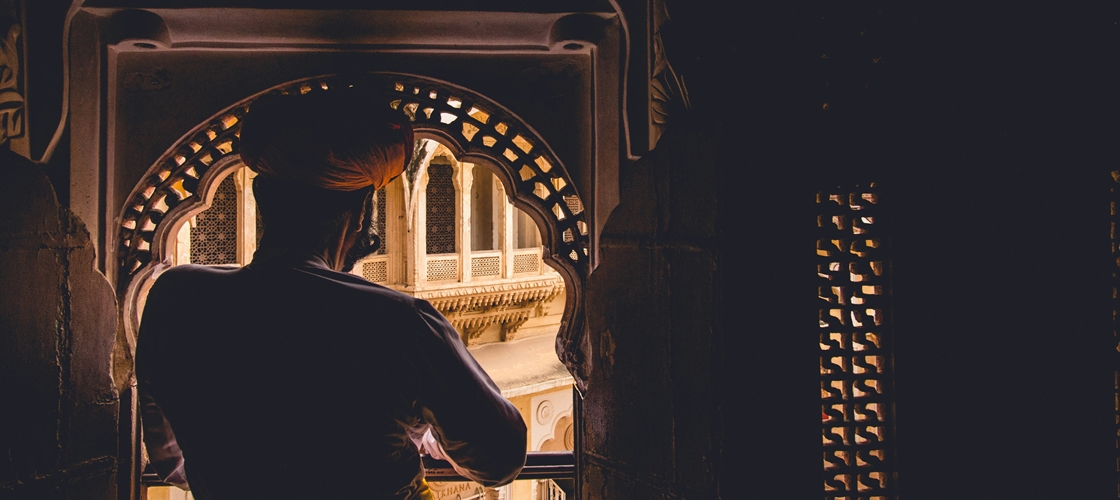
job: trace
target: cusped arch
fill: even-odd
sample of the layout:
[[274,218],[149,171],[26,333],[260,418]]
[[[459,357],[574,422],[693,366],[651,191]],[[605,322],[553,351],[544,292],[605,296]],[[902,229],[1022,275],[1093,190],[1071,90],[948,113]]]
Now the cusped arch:
[[538,132],[503,106],[471,90],[441,81],[415,75],[381,72],[319,76],[293,81],[262,91],[223,110],[182,137],[151,166],[132,191],[120,213],[117,284],[126,334],[134,348],[142,293],[159,273],[170,266],[167,244],[173,227],[206,206],[205,194],[239,161],[239,138],[242,119],[254,100],[263,94],[324,92],[344,88],[365,92],[412,119],[417,136],[433,138],[445,144],[461,160],[488,163],[494,167],[516,206],[530,215],[540,228],[544,246],[543,258],[558,271],[566,282],[566,307],[557,339],[557,354],[572,373],[581,390],[585,389],[586,359],[579,347],[585,337],[582,304],[582,292],[591,251],[585,212],[569,172]]

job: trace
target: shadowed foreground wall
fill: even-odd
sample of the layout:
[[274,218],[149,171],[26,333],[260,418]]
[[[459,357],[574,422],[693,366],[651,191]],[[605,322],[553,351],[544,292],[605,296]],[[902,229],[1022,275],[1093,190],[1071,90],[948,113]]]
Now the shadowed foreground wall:
[[719,157],[720,127],[691,117],[674,124],[651,154],[621,171],[621,204],[612,215],[601,238],[601,265],[592,276],[587,289],[588,318],[593,337],[594,367],[584,407],[584,471],[581,486],[585,499],[718,498],[722,445],[722,330],[720,273],[721,249],[718,244],[719,179],[724,162]]
[[116,330],[116,305],[109,283],[93,268],[94,250],[83,223],[58,204],[51,184],[36,165],[6,150],[0,152],[0,391],[0,446],[0,497],[47,499],[108,499],[117,497],[116,477],[118,398],[111,376],[112,351]]

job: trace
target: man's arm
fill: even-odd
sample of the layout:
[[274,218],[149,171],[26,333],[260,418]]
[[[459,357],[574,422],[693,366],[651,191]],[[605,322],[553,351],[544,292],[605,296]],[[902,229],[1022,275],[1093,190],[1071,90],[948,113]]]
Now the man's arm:
[[186,476],[183,456],[171,427],[160,408],[146,391],[141,388],[139,398],[143,431],[143,440],[148,453],[149,460],[153,468],[163,481],[185,490],[190,490]]
[[433,435],[447,457],[460,473],[488,487],[504,485],[514,480],[525,463],[527,435],[526,425],[517,409],[501,395],[499,390],[466,349],[455,330],[445,318],[426,301],[418,300],[416,304],[420,327],[430,331],[421,334],[424,339],[417,354],[415,370],[421,382],[421,418],[431,426]]
[[166,306],[171,303],[164,298],[167,281],[155,283],[149,293],[138,335],[136,359],[136,373],[144,443],[147,450],[150,463],[164,482],[189,490],[185,472],[183,455],[171,426],[157,400],[160,390],[157,382],[160,370],[166,363],[165,337],[161,322],[175,312]]

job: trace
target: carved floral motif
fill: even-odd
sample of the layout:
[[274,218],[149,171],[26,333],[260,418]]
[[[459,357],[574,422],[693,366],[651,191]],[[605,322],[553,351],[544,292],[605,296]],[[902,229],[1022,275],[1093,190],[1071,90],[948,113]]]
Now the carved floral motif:
[[8,140],[24,136],[24,99],[20,92],[19,78],[20,62],[19,38],[23,28],[18,24],[12,24],[0,41],[0,144],[5,144]]

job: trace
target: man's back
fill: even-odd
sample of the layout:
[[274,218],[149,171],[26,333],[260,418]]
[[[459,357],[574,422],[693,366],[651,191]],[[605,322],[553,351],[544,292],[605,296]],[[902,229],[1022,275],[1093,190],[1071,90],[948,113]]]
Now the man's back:
[[376,498],[410,498],[420,487],[421,464],[407,433],[428,423],[451,457],[486,482],[505,482],[521,467],[525,448],[525,425],[465,350],[453,329],[429,304],[330,269],[317,263],[259,255],[255,264],[239,269],[186,266],[167,271],[152,289],[141,328],[137,360],[138,380],[171,423],[186,460],[187,478],[199,499],[278,494],[285,498],[318,497],[352,494]]

